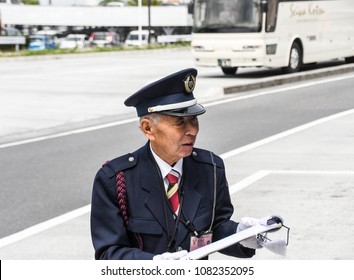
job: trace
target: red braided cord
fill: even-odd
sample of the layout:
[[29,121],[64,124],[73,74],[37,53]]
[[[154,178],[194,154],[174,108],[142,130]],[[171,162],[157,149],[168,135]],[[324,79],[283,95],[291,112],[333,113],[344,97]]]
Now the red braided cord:
[[119,207],[125,226],[127,226],[128,222],[128,213],[127,204],[126,187],[126,183],[124,171],[123,173],[122,171],[116,174],[116,183],[118,198],[118,203]]
[[[128,213],[127,199],[126,188],[126,182],[125,175],[123,171],[121,171],[116,174],[116,183],[118,198],[118,203],[120,211],[121,214],[124,222],[124,225],[127,226],[129,218]],[[139,249],[143,250],[143,241],[141,237],[138,233],[135,233],[135,236],[138,243]]]
[[135,233],[136,241],[137,239],[138,245],[140,250],[143,250],[143,241],[140,235],[141,234]]

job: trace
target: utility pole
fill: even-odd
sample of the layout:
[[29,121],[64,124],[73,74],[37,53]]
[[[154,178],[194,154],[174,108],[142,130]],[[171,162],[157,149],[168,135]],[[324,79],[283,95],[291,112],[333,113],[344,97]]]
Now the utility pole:
[[150,9],[151,5],[151,0],[148,0],[147,4],[148,6],[148,44],[152,43],[151,42],[151,13]]
[[1,9],[0,12],[0,36],[2,32],[2,27],[1,14]]
[[142,0],[138,0],[138,12],[139,18],[138,35],[139,45],[142,46],[142,12],[141,14],[142,6]]

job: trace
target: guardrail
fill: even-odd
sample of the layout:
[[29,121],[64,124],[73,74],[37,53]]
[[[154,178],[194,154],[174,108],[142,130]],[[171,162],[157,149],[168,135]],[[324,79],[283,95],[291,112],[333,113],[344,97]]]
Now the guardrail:
[[26,38],[23,36],[0,36],[0,45],[14,45],[16,51],[19,51],[20,47],[20,45],[25,45],[26,43]]

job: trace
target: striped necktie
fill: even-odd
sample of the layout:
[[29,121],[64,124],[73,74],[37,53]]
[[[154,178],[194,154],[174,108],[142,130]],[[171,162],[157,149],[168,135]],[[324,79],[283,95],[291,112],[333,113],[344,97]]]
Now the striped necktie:
[[167,197],[171,205],[172,209],[174,213],[177,213],[179,206],[178,187],[178,181],[179,173],[173,170],[172,169],[170,173],[166,175],[166,177],[169,183],[167,191]]

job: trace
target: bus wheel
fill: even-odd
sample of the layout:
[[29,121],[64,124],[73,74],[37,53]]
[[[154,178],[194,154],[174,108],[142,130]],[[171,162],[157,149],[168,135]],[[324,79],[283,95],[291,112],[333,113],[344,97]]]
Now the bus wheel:
[[346,63],[354,63],[354,57],[346,57],[345,60]]
[[225,75],[235,75],[237,71],[237,67],[221,67],[222,70]]
[[298,43],[294,42],[292,45],[290,52],[289,60],[289,64],[287,67],[283,67],[282,69],[283,73],[287,73],[286,74],[290,73],[294,73],[299,71],[301,67],[302,63],[302,53]]

